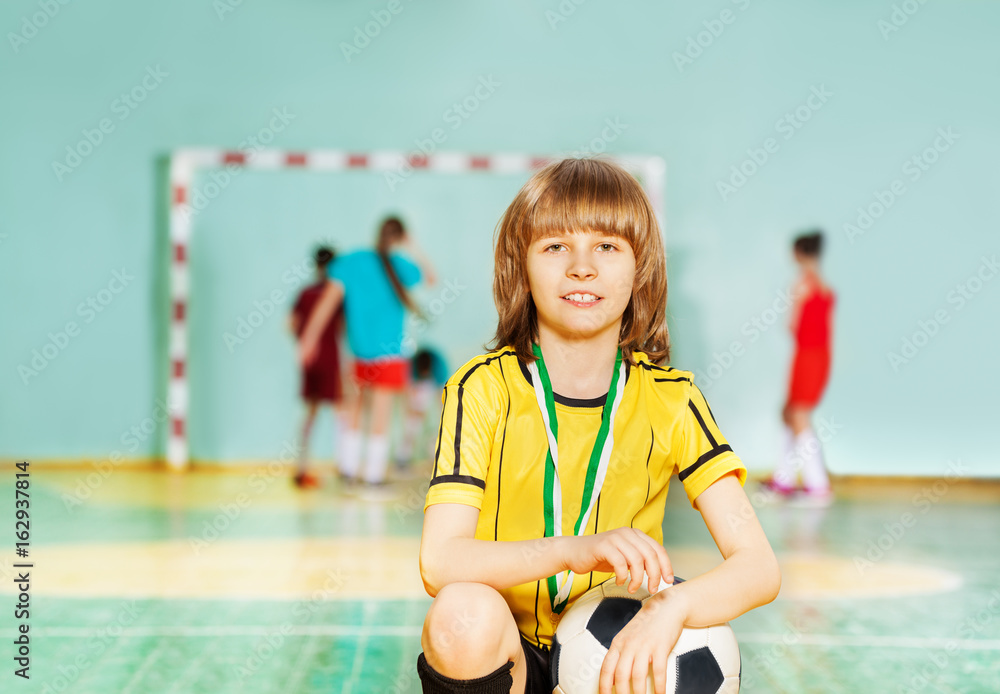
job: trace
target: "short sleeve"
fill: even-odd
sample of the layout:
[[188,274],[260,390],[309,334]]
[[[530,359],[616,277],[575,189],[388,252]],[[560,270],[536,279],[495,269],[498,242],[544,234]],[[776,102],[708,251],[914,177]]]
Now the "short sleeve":
[[436,448],[434,470],[426,498],[425,507],[438,503],[461,503],[481,509],[495,433],[502,414],[498,410],[484,403],[474,390],[455,383],[448,383],[443,390],[440,431]]
[[398,254],[394,254],[391,258],[392,263],[402,284],[408,289],[420,282],[422,275],[420,268],[415,263],[405,256]]
[[291,311],[292,315],[300,318],[302,317],[304,301],[306,295],[306,291],[303,291],[298,294]]
[[334,259],[334,261],[327,266],[327,275],[329,279],[338,281],[347,286],[351,266],[351,262],[347,256],[342,256]]
[[674,443],[674,458],[679,478],[684,485],[689,501],[693,504],[699,495],[716,481],[728,473],[736,471],[741,484],[745,483],[747,472],[742,460],[735,454],[720,430],[704,396],[698,387],[692,382],[685,412]]

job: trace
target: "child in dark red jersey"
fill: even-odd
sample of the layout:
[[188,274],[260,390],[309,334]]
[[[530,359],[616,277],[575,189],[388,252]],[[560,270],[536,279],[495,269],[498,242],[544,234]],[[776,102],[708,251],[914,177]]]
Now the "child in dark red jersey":
[[[329,402],[334,407],[335,423],[339,423],[338,407],[343,398],[340,364],[339,337],[343,331],[344,313],[342,305],[326,327],[320,337],[317,358],[302,370],[301,395],[307,406],[306,416],[302,431],[302,439],[298,470],[294,478],[295,484],[300,487],[319,487],[319,479],[308,471],[308,446],[311,429],[320,405],[324,402]],[[327,282],[326,274],[328,267],[335,257],[333,250],[327,247],[320,247],[315,254],[317,281],[299,294],[290,316],[290,328],[297,337],[301,337],[302,332]]]

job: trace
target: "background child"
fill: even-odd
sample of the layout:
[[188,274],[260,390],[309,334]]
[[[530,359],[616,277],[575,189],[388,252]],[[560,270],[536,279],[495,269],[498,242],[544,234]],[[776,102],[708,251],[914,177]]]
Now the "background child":
[[835,296],[820,274],[819,264],[822,247],[822,232],[815,231],[796,237],[792,253],[802,272],[792,290],[794,301],[789,328],[795,340],[795,351],[791,370],[788,395],[782,414],[784,425],[782,455],[770,481],[764,486],[780,495],[787,496],[795,490],[800,469],[805,499],[817,504],[828,504],[832,499],[829,477],[823,459],[821,445],[811,425],[812,414],[822,396],[829,377],[831,364],[832,318]]
[[[339,308],[320,334],[316,358],[310,365],[302,367],[301,386],[301,395],[306,405],[306,415],[302,428],[300,453],[297,472],[294,478],[295,484],[300,487],[319,487],[319,479],[308,471],[308,453],[310,434],[318,409],[323,402],[329,402],[333,409],[335,425],[340,423],[339,405],[343,397],[340,363],[339,337],[343,330],[343,309]],[[300,337],[309,318],[313,312],[326,284],[326,275],[329,264],[335,259],[335,252],[326,246],[318,248],[314,256],[317,275],[316,282],[302,291],[296,299],[289,319],[292,333]]]
[[664,503],[671,474],[677,472],[691,503],[700,511],[725,560],[714,570],[656,594],[614,640],[601,670],[600,692],[643,690],[649,668],[662,691],[668,654],[684,625],[701,626],[724,622],[775,598],[781,577],[772,550],[741,487],[747,471],[722,434],[691,373],[659,365],[669,357],[664,250],[654,214],[638,183],[623,169],[602,161],[569,159],[544,168],[521,189],[500,222],[495,247],[494,301],[500,318],[491,351],[467,362],[446,383],[434,472],[427,495],[419,566],[426,589],[435,598],[425,620],[418,669],[425,692],[549,692],[549,648],[557,622],[578,596],[610,577],[634,590],[647,578],[652,590],[674,573],[662,542]]
[[[353,375],[359,391],[347,414],[339,461],[341,474],[348,479],[360,478],[372,485],[383,484],[387,479],[389,453],[389,425],[394,397],[404,391],[409,381],[409,361],[403,354],[403,333],[404,309],[417,310],[407,290],[424,278],[432,285],[435,277],[429,263],[411,242],[399,218],[390,217],[383,222],[378,233],[375,249],[355,251],[340,258],[330,266],[328,274],[331,279],[299,342],[303,364],[313,363],[320,333],[342,301],[346,302],[346,327],[351,349],[356,358]],[[370,425],[365,447],[362,424],[366,419]],[[404,255],[401,250],[406,250],[418,261],[419,265]],[[365,456],[363,470],[361,460],[363,451]]]
[[440,400],[440,393],[449,376],[445,360],[437,350],[428,346],[421,346],[411,360],[411,371],[412,377],[408,391],[402,436],[396,448],[395,456],[397,471],[407,472],[415,455],[420,456],[419,460],[426,460],[425,455],[433,456],[433,440],[425,444],[425,432],[428,422],[428,415],[433,405]]

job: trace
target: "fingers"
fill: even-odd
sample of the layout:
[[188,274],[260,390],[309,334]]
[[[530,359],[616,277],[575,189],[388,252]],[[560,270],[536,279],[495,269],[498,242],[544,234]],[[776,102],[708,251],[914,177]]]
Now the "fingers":
[[646,672],[648,671],[648,662],[644,662],[641,658],[637,658],[633,650],[629,648],[623,647],[613,671],[613,678],[612,687],[614,691],[627,693],[631,690],[634,694],[646,694],[645,685]]
[[599,680],[599,694],[613,694],[613,685],[615,678],[615,674],[620,656],[620,654],[614,641],[608,651],[603,662]]
[[[646,558],[641,547],[626,535],[624,540],[619,547],[619,551],[624,555],[628,563],[628,571],[630,575],[630,580],[627,587],[628,592],[634,593],[641,584],[642,577],[646,561]],[[625,577],[623,575],[620,580],[617,585],[622,585],[625,581]]]
[[654,694],[666,694],[667,666],[669,652],[666,652],[652,658],[651,667],[651,673],[653,678]]
[[612,556],[609,560],[614,570],[616,585],[622,585],[625,581],[630,569],[630,564],[626,555],[624,552],[618,551],[613,558]]
[[664,572],[671,572],[670,564],[665,549],[642,531],[632,529],[624,532],[624,537],[640,554],[642,561],[640,565],[630,565],[632,578],[628,588],[629,592],[635,592],[642,584],[643,572],[648,578],[649,593],[655,593]]
[[593,570],[604,564],[614,572],[616,585],[624,585],[628,580],[627,591],[633,594],[642,585],[644,575],[648,577],[649,593],[655,593],[662,579],[668,583],[672,583],[674,577],[671,563],[668,554],[661,544],[640,530],[628,528],[603,533],[600,543],[596,545],[587,565],[579,567],[581,571]]
[[639,532],[645,541],[653,550],[656,556],[658,568],[660,569],[660,574],[654,583],[652,575],[650,575],[649,588],[650,592],[654,593],[659,584],[661,578],[668,583],[673,583],[674,576],[670,559],[668,554],[663,546],[655,540],[644,533]]
[[631,673],[631,684],[633,694],[647,694],[647,676],[649,669],[648,655],[646,658],[636,657],[632,664]]

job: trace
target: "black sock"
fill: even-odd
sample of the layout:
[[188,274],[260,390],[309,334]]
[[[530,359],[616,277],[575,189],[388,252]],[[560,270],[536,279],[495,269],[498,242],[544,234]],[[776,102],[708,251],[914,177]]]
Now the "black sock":
[[509,661],[495,671],[485,676],[470,680],[457,680],[444,676],[429,666],[423,653],[418,656],[417,668],[422,684],[422,691],[426,694],[509,694],[513,685],[513,680],[511,672],[514,663]]

